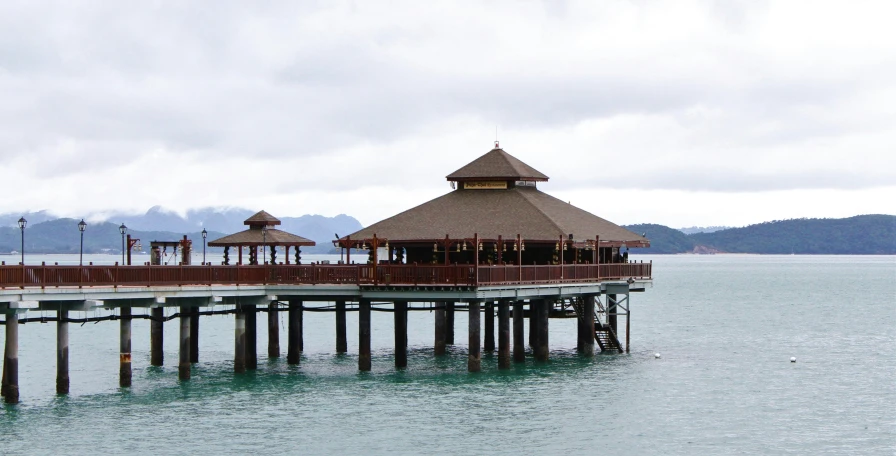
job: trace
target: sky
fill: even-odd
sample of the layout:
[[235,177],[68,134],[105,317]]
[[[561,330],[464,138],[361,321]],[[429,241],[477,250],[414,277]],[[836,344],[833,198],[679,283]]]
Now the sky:
[[896,212],[896,2],[759,1],[389,1],[54,2],[6,0],[0,3],[0,161],[3,186],[0,213],[46,210],[60,216],[95,218],[117,211],[141,213],[156,205],[181,213],[201,207],[241,207],[282,216],[349,214],[366,226],[451,191],[445,176],[492,149],[496,135],[503,149],[552,178],[539,189],[619,224],[658,223],[670,226],[740,226],[772,220]]

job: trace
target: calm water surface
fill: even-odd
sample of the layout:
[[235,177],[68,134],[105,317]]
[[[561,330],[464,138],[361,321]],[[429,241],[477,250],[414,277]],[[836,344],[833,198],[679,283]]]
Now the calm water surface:
[[896,445],[896,257],[786,256],[714,256],[637,257],[655,260],[655,287],[633,296],[632,354],[583,358],[575,354],[575,320],[551,320],[551,363],[516,365],[508,372],[498,372],[496,356],[484,355],[482,374],[466,373],[466,318],[458,314],[455,346],[447,357],[432,357],[433,314],[413,311],[409,319],[409,369],[400,372],[393,369],[391,313],[373,313],[373,372],[357,372],[357,315],[349,314],[349,355],[335,356],[335,327],[332,313],[305,313],[305,353],[298,368],[285,364],[285,325],[281,330],[282,358],[266,359],[266,317],[259,317],[259,371],[236,377],[232,372],[233,316],[203,317],[200,330],[200,359],[190,382],[177,382],[177,322],[165,324],[165,367],[149,367],[149,325],[141,320],[133,322],[134,387],[118,389],[118,325],[114,323],[71,325],[71,395],[55,396],[55,325],[31,323],[20,327],[20,405],[0,407],[0,453],[5,454],[334,454],[679,454],[895,454]]

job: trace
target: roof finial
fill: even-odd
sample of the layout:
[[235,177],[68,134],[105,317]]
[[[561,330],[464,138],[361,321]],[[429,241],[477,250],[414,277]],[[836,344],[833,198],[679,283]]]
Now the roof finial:
[[496,133],[495,140],[495,149],[499,149],[500,148],[498,138],[498,126],[496,125],[495,129]]

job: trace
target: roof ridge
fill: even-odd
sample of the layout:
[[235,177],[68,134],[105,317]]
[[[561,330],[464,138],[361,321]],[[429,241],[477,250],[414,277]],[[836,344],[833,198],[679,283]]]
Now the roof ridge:
[[[527,192],[516,189],[519,194],[535,207],[538,212],[547,219],[549,223],[555,227],[561,235],[565,235],[563,232],[563,228],[558,225],[551,217],[547,215],[537,202],[530,198]],[[551,196],[546,193],[540,191],[536,188],[531,190],[533,194],[541,194]],[[563,201],[556,198],[556,199],[562,202]]]

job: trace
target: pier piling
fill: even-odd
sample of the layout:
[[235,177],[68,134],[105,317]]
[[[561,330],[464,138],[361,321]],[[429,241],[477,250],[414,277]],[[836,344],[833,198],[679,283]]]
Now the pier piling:
[[347,353],[347,338],[346,315],[346,305],[345,301],[336,301],[336,353]]
[[516,363],[520,363],[525,362],[524,328],[523,305],[524,305],[522,301],[515,301],[513,305],[513,361]]
[[64,320],[68,319],[68,312],[60,309],[57,314],[57,366],[56,389],[57,394],[68,394],[70,385],[69,370],[69,339],[68,322]]
[[446,303],[442,302],[436,303],[436,308],[434,316],[435,323],[434,324],[434,354],[438,356],[446,354],[446,313],[445,309]]
[[162,366],[164,361],[163,342],[163,336],[164,324],[163,319],[164,317],[163,308],[159,307],[155,307],[151,309],[151,321],[150,325],[151,339],[151,366]]
[[279,302],[273,302],[269,304],[268,313],[268,358],[278,358],[280,355],[279,332]]
[[196,307],[191,307],[190,332],[190,340],[191,344],[190,351],[190,363],[199,363],[199,324],[200,310],[198,306]]
[[468,372],[481,372],[481,348],[480,325],[480,302],[474,300],[469,303],[469,339]]
[[191,366],[190,359],[191,337],[190,339],[191,326],[190,322],[191,318],[191,309],[187,306],[181,306],[180,311],[179,355],[178,374],[179,380],[189,380],[191,376]]
[[244,373],[246,370],[246,313],[244,308],[237,306],[235,314],[234,364],[234,373]]
[[509,303],[505,299],[498,302],[498,365],[499,369],[506,369],[510,368],[510,334],[509,311]]
[[245,307],[246,313],[246,341],[245,346],[246,356],[246,368],[250,370],[257,370],[257,308],[255,304],[253,304]]
[[15,404],[19,402],[18,367],[18,317],[14,310],[6,315],[5,351],[3,367],[5,384],[4,393],[4,399],[7,404]]
[[120,323],[120,364],[119,381],[120,387],[130,387],[132,383],[131,341],[132,318],[132,311],[131,307],[122,307],[120,311],[121,318]]
[[363,299],[359,303],[359,371],[371,371],[371,301]]
[[446,328],[445,333],[445,341],[446,345],[454,345],[455,341],[455,335],[454,331],[455,323],[455,303],[452,301],[445,303],[446,320],[445,321]]
[[407,368],[407,330],[408,302],[399,301],[394,303],[394,313],[395,351],[395,365],[397,369]]
[[537,308],[536,300],[529,300],[528,313],[529,323],[528,346],[532,349],[534,353],[538,333],[536,329],[537,317],[536,306]]
[[493,301],[487,301],[485,305],[484,320],[484,352],[491,352],[495,351],[495,310]]
[[300,364],[300,352],[302,351],[303,337],[303,302],[299,300],[290,300],[288,304],[288,337],[287,364]]
[[593,356],[594,352],[595,335],[594,322],[594,295],[589,295],[582,298],[583,300],[582,306],[583,314],[577,319],[578,323],[578,337],[577,348],[579,353],[586,356]]
[[550,302],[543,299],[536,300],[537,317],[536,322],[537,333],[535,351],[535,357],[537,361],[543,362],[548,361],[549,345],[549,313],[551,306]]

